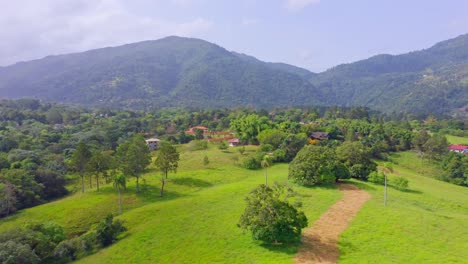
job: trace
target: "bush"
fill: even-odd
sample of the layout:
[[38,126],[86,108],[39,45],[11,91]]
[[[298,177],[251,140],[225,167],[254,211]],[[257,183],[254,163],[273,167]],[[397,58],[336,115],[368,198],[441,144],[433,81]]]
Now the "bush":
[[307,226],[307,219],[304,213],[297,210],[300,204],[294,205],[287,200],[295,195],[292,189],[278,184],[271,187],[262,184],[252,191],[246,199],[247,205],[243,214],[240,218],[238,226],[246,230],[250,230],[254,239],[269,243],[286,242],[286,243],[299,241],[302,229]]
[[262,144],[261,146],[260,144],[259,151],[266,152],[270,152],[274,150],[273,146],[269,144]]
[[123,222],[119,220],[113,220],[113,216],[114,215],[110,214],[108,216],[99,223],[95,230],[96,232],[96,238],[99,243],[104,247],[109,245],[116,241],[117,236],[121,233],[127,230],[126,229],[123,225]]
[[34,252],[29,245],[28,245],[13,241],[8,241],[0,244],[0,263],[9,264],[13,264],[20,263],[24,264],[33,263],[40,263],[41,260]]
[[226,142],[225,141],[221,141],[221,142],[218,147],[218,149],[223,150],[229,149],[228,148],[228,146]]
[[383,185],[384,185],[385,181],[385,175],[381,172],[374,171],[369,174],[368,181],[376,184]]
[[192,151],[202,150],[206,150],[208,147],[208,142],[204,140],[194,140],[190,142],[189,150]]
[[252,156],[244,158],[241,162],[241,166],[247,169],[253,170],[258,169],[261,167],[261,160],[257,158],[259,157],[253,156]]
[[272,161],[275,162],[282,162],[286,161],[286,151],[283,149],[278,149],[273,152]]
[[391,183],[396,189],[401,190],[407,190],[408,188],[409,182],[406,178],[402,177],[397,177],[393,179]]

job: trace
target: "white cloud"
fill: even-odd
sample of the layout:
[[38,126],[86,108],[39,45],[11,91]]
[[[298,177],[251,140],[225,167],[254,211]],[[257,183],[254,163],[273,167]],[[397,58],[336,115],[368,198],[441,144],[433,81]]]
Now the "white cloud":
[[297,11],[301,10],[310,5],[320,3],[320,0],[286,0],[286,6],[289,10],[293,11]]
[[[21,0],[8,2],[2,5],[0,12],[0,47],[0,65],[7,65],[22,60],[29,60],[52,54],[69,53],[107,46],[113,46],[150,39],[155,39],[170,35],[175,35],[197,37],[201,36],[213,28],[214,23],[201,17],[179,21],[173,21],[157,17],[131,13],[123,4],[123,0],[44,0],[40,1],[34,0]],[[187,3],[189,0],[173,0]]]

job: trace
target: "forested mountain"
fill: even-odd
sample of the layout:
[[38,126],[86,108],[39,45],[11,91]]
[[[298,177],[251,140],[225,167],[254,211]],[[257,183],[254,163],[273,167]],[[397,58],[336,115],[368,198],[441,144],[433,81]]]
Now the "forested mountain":
[[310,78],[311,82],[317,86],[323,92],[326,103],[344,105],[360,105],[387,112],[398,111],[417,112],[446,113],[454,111],[458,108],[468,107],[468,34],[453,39],[441,42],[428,49],[400,55],[380,55],[364,60],[348,64],[340,65]]
[[365,106],[385,112],[420,112],[442,114],[464,111],[468,106],[468,34],[439,43],[428,49],[400,55],[378,55],[362,61],[337,66],[324,72],[316,74],[305,69],[282,63],[267,63],[250,56],[228,51],[214,44],[198,39],[172,37],[66,55],[53,56],[0,68],[0,96],[9,98],[32,97],[58,102],[101,107],[121,107],[137,109],[148,109],[156,107],[191,107],[214,108],[249,106],[268,108],[283,106],[322,105]]
[[54,101],[92,106],[127,107],[137,109],[146,109],[154,107],[182,106],[214,108],[245,106],[267,107],[278,106],[310,105],[320,103],[318,90],[307,80],[296,74],[273,67],[259,61],[245,59],[218,46],[201,40],[176,37],[168,37],[160,40],[143,42],[111,48],[106,48],[68,55],[50,56],[40,60],[20,63],[0,69],[0,96],[12,98],[28,96]]

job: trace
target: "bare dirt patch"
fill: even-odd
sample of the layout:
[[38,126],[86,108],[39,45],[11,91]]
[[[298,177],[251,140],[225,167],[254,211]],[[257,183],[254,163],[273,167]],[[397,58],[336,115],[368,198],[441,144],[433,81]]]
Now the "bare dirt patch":
[[371,195],[351,184],[339,184],[338,188],[344,193],[343,198],[336,203],[317,220],[312,227],[306,230],[303,234],[302,241],[302,245],[298,253],[295,258],[295,263],[337,263],[339,254],[338,247],[338,242],[339,236],[348,226],[351,221],[366,201],[370,199]]

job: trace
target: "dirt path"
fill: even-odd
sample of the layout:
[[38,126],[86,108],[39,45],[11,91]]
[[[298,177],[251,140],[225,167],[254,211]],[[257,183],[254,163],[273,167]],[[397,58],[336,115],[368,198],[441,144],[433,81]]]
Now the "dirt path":
[[311,228],[304,231],[302,240],[303,244],[295,258],[295,263],[337,263],[339,254],[338,247],[338,240],[339,236],[348,226],[351,221],[366,201],[370,199],[370,194],[360,189],[353,185],[347,184],[340,184],[338,187],[344,194],[343,198],[336,203],[317,220]]

